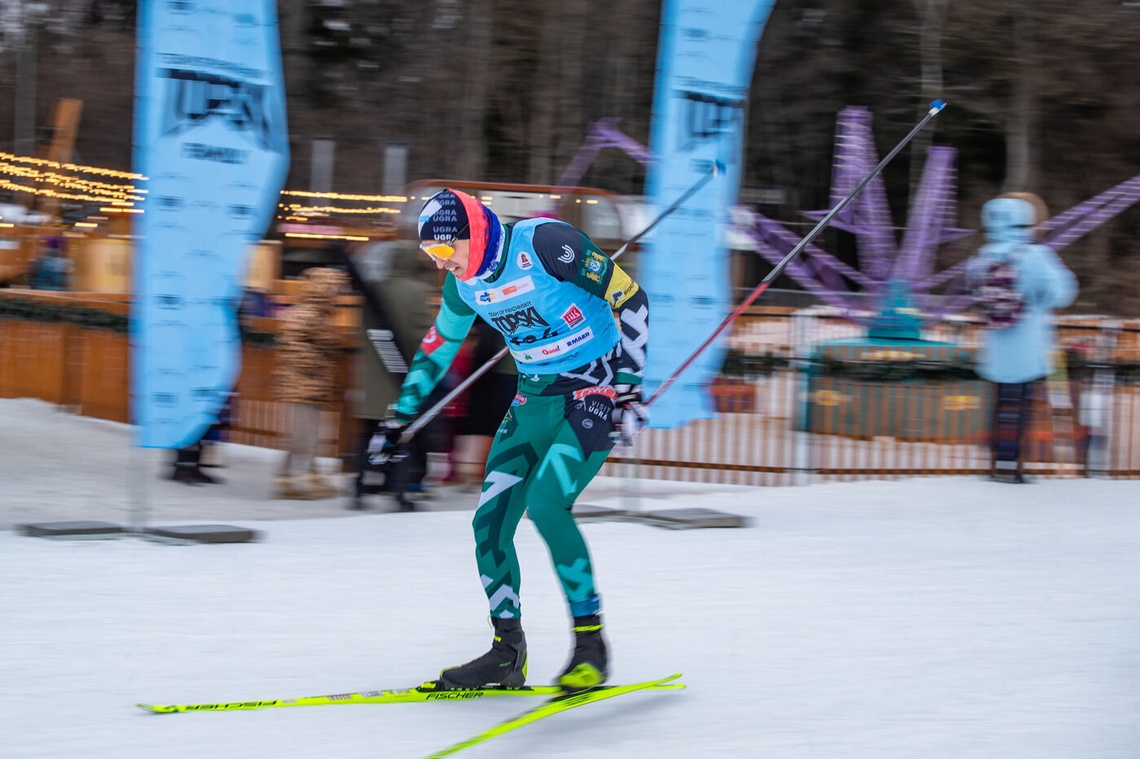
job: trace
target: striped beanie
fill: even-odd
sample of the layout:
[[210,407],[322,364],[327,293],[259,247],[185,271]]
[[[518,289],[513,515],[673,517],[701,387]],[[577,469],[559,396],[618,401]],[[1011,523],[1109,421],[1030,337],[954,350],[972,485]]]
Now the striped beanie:
[[418,220],[418,234],[421,241],[436,240],[471,239],[468,267],[462,274],[455,276],[462,281],[487,275],[497,263],[502,242],[502,227],[497,216],[488,208],[472,196],[457,190],[445,189],[430,197],[421,209]]

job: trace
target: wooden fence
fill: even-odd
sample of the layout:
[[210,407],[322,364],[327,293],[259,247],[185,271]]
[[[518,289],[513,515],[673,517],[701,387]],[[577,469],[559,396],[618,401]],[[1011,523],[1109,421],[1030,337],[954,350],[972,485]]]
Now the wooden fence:
[[[11,398],[24,397],[37,398],[57,404],[77,414],[126,423],[130,421],[128,335],[118,331],[63,322],[44,322],[0,317],[0,397]],[[236,443],[272,448],[285,447],[291,423],[286,405],[277,401],[273,376],[278,352],[271,346],[244,345],[242,352],[242,370],[236,391],[235,415],[226,439]],[[344,401],[329,405],[322,414],[319,456],[346,458],[346,453],[355,452],[359,433]],[[354,334],[350,324],[330,326],[341,332],[346,349],[338,364],[337,377],[341,387],[348,388]],[[125,315],[127,308],[124,296],[108,296],[95,300],[82,301],[82,305]],[[252,319],[252,325],[260,331],[274,333],[279,326],[275,319]],[[51,296],[21,291],[17,295],[49,302],[68,298],[62,295]]]
[[[989,465],[984,442],[988,427],[988,386],[973,379],[931,382],[863,381],[857,376],[821,376],[821,344],[862,336],[862,328],[825,312],[755,309],[736,323],[730,343],[738,352],[765,359],[752,376],[719,378],[708,390],[720,414],[673,430],[651,429],[640,435],[635,453],[614,453],[602,474],[752,485],[782,485],[822,480],[844,480],[922,475],[983,473]],[[1140,477],[1140,383],[1122,380],[1119,367],[1140,366],[1140,327],[1131,323],[1071,319],[1061,321],[1060,338],[1083,363],[1065,375],[1054,378],[1039,403],[1030,435],[1029,472],[1042,476]],[[122,422],[128,422],[129,354],[127,336],[121,332],[63,322],[41,322],[0,316],[0,397],[37,397],[79,414]],[[245,346],[231,442],[274,448],[285,445],[290,422],[284,405],[276,401],[273,374],[277,354],[273,347]],[[329,406],[323,414],[320,456],[339,457],[351,468],[359,433],[346,400]],[[929,331],[926,336],[973,351],[977,338],[969,321],[951,320]],[[346,347],[339,368],[340,381],[349,388],[355,336],[347,318],[339,320]],[[125,314],[123,299],[106,298],[83,304]],[[274,332],[276,320],[257,320],[261,331]],[[874,364],[853,354],[844,359],[847,365]]]

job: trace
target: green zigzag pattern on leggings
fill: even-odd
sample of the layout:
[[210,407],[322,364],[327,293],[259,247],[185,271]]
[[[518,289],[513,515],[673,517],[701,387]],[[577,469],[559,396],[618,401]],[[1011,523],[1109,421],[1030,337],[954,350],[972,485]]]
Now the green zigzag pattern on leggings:
[[489,467],[480,504],[473,520],[476,539],[476,558],[493,617],[516,617],[521,615],[519,600],[519,563],[512,539],[525,510],[548,546],[554,566],[570,570],[559,578],[569,605],[587,603],[596,596],[592,566],[587,545],[570,511],[575,499],[600,468],[608,452],[608,426],[600,421],[592,426],[597,435],[581,439],[577,430],[588,412],[563,396],[525,396],[508,412],[496,436],[489,457]]

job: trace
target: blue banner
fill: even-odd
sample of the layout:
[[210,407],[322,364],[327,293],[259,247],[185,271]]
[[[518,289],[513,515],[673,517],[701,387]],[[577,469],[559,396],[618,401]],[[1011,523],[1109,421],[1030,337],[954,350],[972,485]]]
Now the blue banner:
[[274,213],[287,171],[289,158],[276,0],[139,0],[134,153],[135,169],[147,177],[148,196],[134,228],[132,339],[132,385],[134,418],[140,447],[177,448],[196,442],[213,421],[239,376],[241,357],[236,311],[242,295],[252,245],[262,238]]
[[[654,158],[647,181],[649,194],[658,209],[664,209],[708,173],[714,160],[723,163],[726,174],[710,183],[664,220],[641,256],[637,277],[651,297],[651,342],[645,376],[647,391],[652,393],[711,334],[730,311],[730,287],[725,237],[728,213],[736,201],[740,181],[744,122],[757,45],[775,0],[664,0],[650,147]],[[652,426],[666,428],[713,415],[707,382],[718,371],[724,350],[714,346],[705,351],[652,407]]]

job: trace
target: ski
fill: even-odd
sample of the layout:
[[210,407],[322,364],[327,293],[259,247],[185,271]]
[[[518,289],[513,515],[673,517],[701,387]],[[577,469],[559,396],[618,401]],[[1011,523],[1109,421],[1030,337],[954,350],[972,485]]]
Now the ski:
[[294,698],[231,702],[165,705],[138,703],[139,708],[156,713],[175,713],[201,711],[223,711],[330,705],[408,703],[442,700],[469,700],[487,697],[518,696],[539,696],[552,697],[564,692],[559,686],[525,686],[516,688],[498,687],[440,690],[434,689],[426,683],[422,686],[409,688],[354,692]]
[[587,704],[627,694],[636,691],[654,689],[680,689],[686,686],[682,683],[671,682],[681,677],[681,673],[676,673],[664,678],[626,685],[602,686],[564,694],[553,697],[486,730],[430,755],[424,759],[440,759],[545,718]]
[[[487,697],[524,697],[529,696],[550,698],[565,695],[564,689],[555,685],[544,686],[500,687],[450,689],[442,690],[434,687],[434,683],[429,682],[417,687],[371,691],[364,691],[284,699],[273,699],[227,702],[184,704],[162,704],[136,703],[137,707],[149,712],[163,714],[188,712],[254,710],[258,709],[331,705],[407,703],[453,700],[472,700]],[[624,686],[601,686],[605,688]]]

